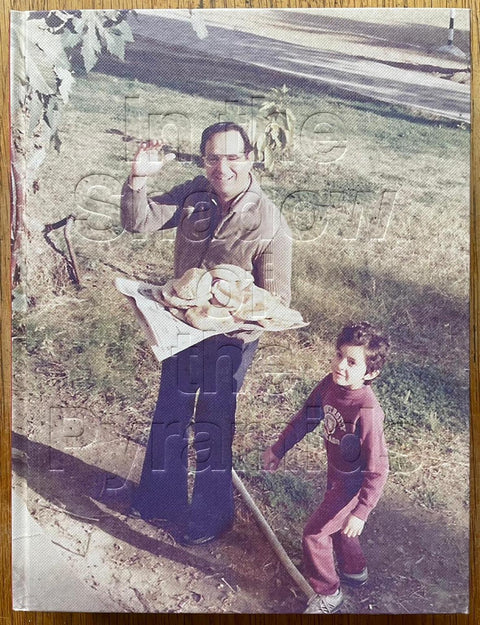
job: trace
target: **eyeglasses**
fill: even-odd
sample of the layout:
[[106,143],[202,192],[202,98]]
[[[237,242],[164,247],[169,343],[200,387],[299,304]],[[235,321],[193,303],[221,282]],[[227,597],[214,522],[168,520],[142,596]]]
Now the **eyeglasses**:
[[247,162],[246,154],[242,154],[215,154],[204,156],[204,162],[207,167],[213,167],[220,163],[224,159],[231,165],[239,164]]

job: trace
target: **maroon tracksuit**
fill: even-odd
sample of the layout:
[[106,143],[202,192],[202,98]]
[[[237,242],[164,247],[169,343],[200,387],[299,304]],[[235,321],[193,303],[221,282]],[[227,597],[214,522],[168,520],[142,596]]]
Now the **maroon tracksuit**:
[[327,476],[327,488],[323,502],[310,518],[304,530],[303,540],[304,560],[307,576],[315,592],[326,595],[334,594],[340,584],[334,561],[334,551],[339,568],[346,573],[360,573],[366,565],[358,538],[348,538],[341,531],[350,513],[365,521],[380,497],[388,472],[388,459],[383,430],[384,414],[370,386],[365,385],[359,389],[351,390],[335,384],[330,374],[321,381],[308,398],[305,404],[282,433],[272,450],[279,459],[295,444],[316,427],[323,418],[324,426],[324,437],[328,463]]

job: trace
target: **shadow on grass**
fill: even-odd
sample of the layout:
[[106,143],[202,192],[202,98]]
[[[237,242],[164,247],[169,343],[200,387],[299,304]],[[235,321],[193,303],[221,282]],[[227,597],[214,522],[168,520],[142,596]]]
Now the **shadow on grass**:
[[[374,46],[404,49],[416,47],[421,51],[434,50],[447,43],[449,22],[449,15],[445,9],[445,28],[429,24],[407,23],[401,24],[388,22],[386,17],[386,24],[350,19],[346,17],[348,10],[334,16],[330,15],[310,15],[292,10],[287,13],[275,10],[274,17],[281,22],[284,28],[300,32],[327,33],[347,33],[357,37],[360,42],[363,38],[368,45]],[[470,40],[468,31],[456,29],[455,34],[455,45],[468,54],[470,47]]]
[[[438,515],[431,516],[424,511],[416,513],[410,502],[384,498],[367,526],[364,538],[365,550],[371,569],[371,579],[367,592],[375,595],[375,608],[366,605],[363,591],[349,592],[351,609],[354,613],[371,612],[453,612],[465,609],[468,580],[468,546],[466,530],[438,523]],[[104,487],[107,479],[124,483],[123,479],[59,451],[13,432],[12,439],[13,448],[26,452],[29,463],[14,462],[15,473],[27,481],[30,487],[47,501],[65,508],[66,513],[88,517],[91,525],[135,547],[186,566],[191,566],[209,576],[217,575],[233,586],[237,584],[253,596],[258,595],[262,579],[267,587],[273,581],[260,571],[255,575],[241,574],[233,561],[233,568],[223,561],[196,554],[151,537],[133,529],[113,515],[107,513],[92,500],[101,501],[112,510],[125,506],[123,499],[133,485],[125,481],[125,489],[121,497],[113,497],[109,502],[104,497]],[[284,598],[291,611],[298,611],[303,604],[301,598]],[[226,545],[237,540],[234,531],[221,542]],[[50,467],[53,456],[61,471],[52,471]],[[318,501],[307,502],[313,510],[322,498],[317,497]],[[254,567],[255,563],[253,559],[242,568]],[[299,531],[297,542],[299,558],[301,536]],[[239,540],[247,540],[246,535],[240,535]]]
[[[193,567],[207,575],[219,574],[230,582],[252,590],[250,578],[232,569],[222,560],[216,561],[211,557],[193,553],[188,549],[146,535],[140,531],[134,530],[125,522],[113,515],[105,512],[105,508],[96,505],[95,501],[101,502],[104,506],[125,514],[133,487],[132,483],[72,456],[13,432],[12,437],[12,447],[27,453],[27,462],[14,462],[13,467],[16,474],[25,479],[30,487],[45,499],[75,516],[85,517],[91,525],[137,548],[166,559]],[[235,539],[235,530],[221,539],[226,543]],[[117,491],[113,490],[110,496],[105,488],[106,483],[113,485],[117,484]],[[202,546],[192,549],[203,550]],[[55,471],[52,466],[58,467]]]
[[[390,337],[392,344],[392,354],[389,365],[380,381],[384,396],[399,415],[403,412],[406,420],[416,422],[423,410],[422,424],[428,426],[425,415],[437,411],[439,422],[455,429],[464,429],[468,421],[469,313],[468,300],[443,292],[433,286],[398,280],[391,274],[384,273],[364,265],[319,263],[315,258],[315,270],[308,259],[298,272],[303,275],[315,275],[317,286],[314,290],[311,283],[297,283],[294,304],[310,324],[308,329],[299,331],[300,339],[308,340],[308,335],[323,335],[333,343],[340,328],[350,320],[366,319],[382,328]],[[409,388],[411,393],[411,405],[408,409],[401,403]],[[422,393],[415,408],[415,394],[418,388]]]
[[369,69],[371,61],[352,55],[307,47],[245,32],[209,25],[209,36],[202,41],[195,35],[189,22],[168,18],[158,14],[139,17],[138,21],[131,20],[135,41],[128,46],[124,63],[108,54],[100,59],[95,71],[155,85],[159,87],[213,100],[219,103],[240,101],[244,104],[250,103],[252,97],[264,97],[271,88],[287,83],[289,87],[317,96],[327,95],[355,101],[387,100],[394,99],[428,108],[469,113],[470,103],[464,94],[445,88],[422,84],[421,79],[415,82],[401,80],[386,69],[382,76]]
[[101,58],[93,71],[154,85],[159,87],[209,99],[220,103],[240,101],[248,104],[252,96],[262,97],[272,88],[277,87],[287,81],[289,86],[317,94],[336,94],[338,90],[328,86],[326,82],[320,86],[317,80],[293,75],[286,76],[282,71],[258,66],[233,58],[226,58],[209,53],[207,49],[199,52],[197,49],[170,43],[166,44],[136,34],[135,42],[128,47],[124,63],[107,53]]

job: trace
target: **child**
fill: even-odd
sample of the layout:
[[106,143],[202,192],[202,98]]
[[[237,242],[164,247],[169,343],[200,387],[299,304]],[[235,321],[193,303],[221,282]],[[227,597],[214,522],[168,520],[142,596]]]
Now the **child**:
[[[282,433],[277,442],[263,453],[263,465],[265,470],[277,470],[282,456],[324,419],[324,438],[327,455],[327,488],[323,502],[308,521],[303,534],[304,565],[307,577],[316,594],[310,600],[305,613],[333,613],[338,611],[343,601],[340,581],[355,586],[363,585],[368,580],[368,572],[359,541],[367,517],[378,501],[387,478],[388,460],[383,430],[384,414],[370,386],[371,381],[379,375],[389,351],[389,342],[369,323],[362,322],[344,327],[336,341],[336,354],[331,364],[331,373],[324,378],[313,391],[302,408]],[[340,577],[335,569],[334,552],[336,556]]]

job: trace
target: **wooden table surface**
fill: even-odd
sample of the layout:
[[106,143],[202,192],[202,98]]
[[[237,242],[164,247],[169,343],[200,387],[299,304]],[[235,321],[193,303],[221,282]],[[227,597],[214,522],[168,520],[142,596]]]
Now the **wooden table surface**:
[[479,36],[478,32],[479,0],[383,0],[332,0],[328,1],[276,0],[214,0],[189,2],[185,0],[71,0],[2,0],[0,10],[0,59],[3,70],[0,87],[2,114],[0,176],[1,208],[0,212],[1,290],[1,382],[0,393],[1,409],[0,434],[0,522],[1,532],[0,557],[2,580],[0,587],[0,625],[11,623],[18,625],[90,625],[94,623],[123,624],[165,622],[187,624],[197,622],[214,623],[239,621],[251,625],[269,622],[313,622],[317,618],[297,615],[266,615],[110,614],[11,612],[10,483],[10,406],[11,398],[10,369],[11,355],[10,340],[9,177],[8,46],[9,10],[31,10],[120,8],[125,9],[141,8],[252,7],[296,7],[401,7],[472,8],[472,67],[473,73],[472,100],[471,241],[471,410],[472,414],[471,483],[471,606],[469,615],[334,615],[326,618],[325,622],[340,625],[376,624],[381,625],[478,625],[480,621],[479,519],[480,441],[479,349],[480,343],[479,302],[479,266],[480,210],[476,201],[479,193],[480,152],[478,142],[473,141],[480,118],[477,105],[480,88],[479,69]]

